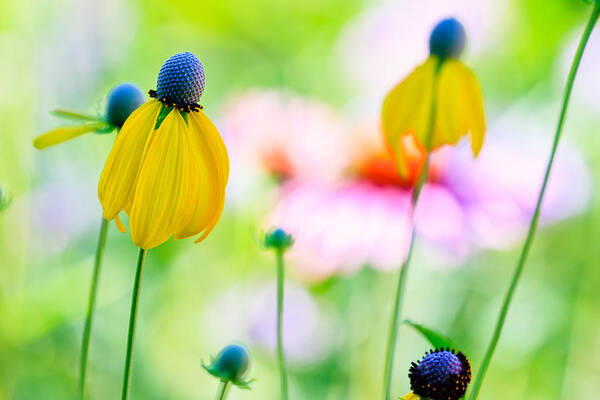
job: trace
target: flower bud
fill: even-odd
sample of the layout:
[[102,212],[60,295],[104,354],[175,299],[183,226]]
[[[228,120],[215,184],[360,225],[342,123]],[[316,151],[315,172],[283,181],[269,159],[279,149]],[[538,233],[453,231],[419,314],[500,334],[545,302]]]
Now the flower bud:
[[463,353],[447,349],[442,349],[430,350],[418,363],[412,363],[409,372],[410,383],[412,392],[422,398],[434,400],[460,400],[465,394],[467,387],[471,380],[471,367],[470,362]]
[[265,235],[264,243],[267,248],[272,248],[280,250],[285,250],[290,247],[294,241],[292,236],[284,231],[283,229],[278,228],[271,231]]
[[121,128],[130,114],[146,101],[145,100],[144,96],[138,88],[132,84],[128,83],[123,83],[113,88],[109,94],[106,111],[106,120],[112,125]]
[[210,365],[203,365],[204,368],[212,375],[223,381],[229,381],[242,388],[247,388],[250,382],[243,379],[249,368],[250,360],[248,352],[244,346],[238,345],[229,345],[222,349],[215,359],[214,357]]
[[466,41],[466,33],[462,25],[455,18],[450,18],[441,21],[436,25],[431,34],[429,43],[431,55],[436,55],[442,59],[449,58],[459,58],[464,49]]

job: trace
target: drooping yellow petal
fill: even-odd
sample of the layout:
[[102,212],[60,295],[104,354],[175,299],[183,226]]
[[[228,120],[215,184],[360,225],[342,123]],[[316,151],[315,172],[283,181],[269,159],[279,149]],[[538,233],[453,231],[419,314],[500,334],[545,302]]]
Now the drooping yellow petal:
[[460,139],[464,135],[468,132],[468,127],[466,119],[467,113],[465,109],[463,100],[465,96],[463,89],[462,63],[454,59],[449,59],[444,62],[439,73],[438,83],[435,127],[431,145],[431,149],[435,149],[443,145],[450,144],[456,144]]
[[469,68],[460,62],[458,68],[459,75],[462,83],[463,103],[463,108],[465,113],[466,123],[471,136],[471,147],[475,157],[480,153],[485,137],[486,125],[483,99],[480,87],[475,76]]
[[[434,74],[438,61],[436,57],[429,57],[426,62],[415,69],[409,76],[390,91],[384,100],[382,111],[382,125],[387,144],[397,156],[401,138],[407,134],[412,133],[421,144],[425,143],[431,108],[431,100]],[[397,161],[400,173],[408,172],[400,157]]]
[[225,191],[229,174],[229,162],[226,148],[215,126],[202,111],[190,113],[189,119],[191,138],[195,143],[193,147],[193,157],[196,174],[200,179],[198,183],[199,193],[197,204],[193,205],[193,213],[178,230],[175,238],[182,238],[194,235],[202,232],[196,243],[204,239],[212,230],[220,218],[224,207]]
[[210,185],[206,176],[207,172],[204,166],[203,156],[200,151],[198,141],[194,132],[195,126],[190,122],[189,113],[184,131],[184,152],[186,153],[184,157],[183,176],[185,191],[183,208],[184,214],[175,232],[175,240],[182,238],[181,232],[190,222],[198,206],[203,200],[201,197],[203,192],[207,190]]
[[157,117],[161,107],[161,103],[155,100],[150,100],[131,114],[123,126],[115,142],[102,171],[98,187],[98,195],[104,211],[104,217],[110,221],[131,202],[135,188],[136,181],[141,164],[147,149],[148,143],[155,126]]
[[164,242],[175,233],[185,217],[186,195],[186,172],[185,167],[190,165],[189,153],[185,148],[187,142],[185,138],[187,126],[179,111],[174,109],[166,117],[159,128],[153,135],[140,169],[130,213],[130,226],[133,243],[145,249],[150,249]]
[[229,161],[227,149],[220,134],[215,126],[202,110],[201,110],[193,114],[193,118],[197,121],[206,143],[208,149],[212,150],[217,162],[217,170],[219,178],[221,182],[223,191],[224,191],[228,181],[229,175]]
[[33,146],[38,149],[41,150],[74,138],[86,133],[100,129],[106,126],[106,123],[102,122],[98,122],[77,126],[61,127],[47,132],[37,137],[33,141]]
[[201,110],[196,116],[201,130],[204,134],[203,137],[206,141],[206,145],[209,151],[212,151],[216,162],[216,170],[220,185],[217,192],[219,197],[217,208],[213,210],[213,215],[211,219],[208,223],[200,237],[196,239],[195,244],[203,241],[214,228],[218,222],[223,212],[225,201],[225,193],[229,175],[229,160],[226,147],[217,129],[209,118]]
[[123,224],[118,215],[117,215],[114,220],[118,230],[122,233],[125,233],[126,231],[124,224]]

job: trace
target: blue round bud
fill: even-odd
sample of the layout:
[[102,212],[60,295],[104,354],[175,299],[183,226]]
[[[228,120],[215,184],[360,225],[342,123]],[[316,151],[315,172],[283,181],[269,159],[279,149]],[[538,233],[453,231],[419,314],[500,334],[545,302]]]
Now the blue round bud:
[[230,345],[221,350],[216,359],[214,364],[214,368],[222,379],[236,381],[243,377],[249,366],[249,356],[247,351],[242,345]]
[[122,127],[126,120],[132,112],[145,102],[144,94],[134,85],[129,83],[123,83],[113,88],[109,94],[108,99],[106,113],[106,118],[109,123],[117,127]]
[[449,18],[438,23],[431,33],[429,44],[431,54],[438,56],[443,59],[451,57],[454,58],[459,58],[463,51],[466,43],[466,33],[462,25],[455,18]]
[[458,400],[462,398],[471,379],[471,365],[463,353],[448,349],[437,349],[428,353],[417,363],[412,363],[409,373],[410,382],[413,393],[423,398],[434,400]]
[[164,63],[159,72],[157,84],[156,97],[163,102],[167,104],[171,104],[179,107],[197,104],[201,98],[205,85],[205,78],[203,66],[199,59],[189,52],[175,54]]
[[293,239],[291,235],[287,233],[282,229],[278,228],[278,229],[273,230],[266,234],[265,239],[265,246],[267,247],[281,249],[285,249],[289,247],[293,244]]

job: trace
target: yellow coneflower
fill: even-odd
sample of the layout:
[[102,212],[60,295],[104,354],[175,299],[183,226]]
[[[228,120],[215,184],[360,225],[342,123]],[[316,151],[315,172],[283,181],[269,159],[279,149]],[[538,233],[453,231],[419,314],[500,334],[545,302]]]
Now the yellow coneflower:
[[159,73],[156,91],[150,91],[151,99],[134,112],[126,121],[108,157],[100,177],[98,195],[107,220],[115,219],[120,229],[125,230],[117,215],[123,210],[128,214],[133,243],[144,249],[150,249],[164,242],[174,235],[176,240],[202,233],[196,242],[203,240],[211,231],[218,221],[223,209],[229,170],[229,163],[226,148],[216,128],[198,104],[204,88],[204,69],[198,58],[189,52],[173,55],[165,62]]
[[473,154],[477,156],[483,144],[485,132],[485,122],[483,102],[480,89],[473,72],[458,59],[463,51],[466,40],[466,34],[461,24],[452,18],[441,21],[434,29],[430,37],[430,57],[407,77],[390,91],[384,100],[382,112],[382,121],[385,138],[388,146],[395,156],[399,173],[405,177],[408,173],[407,161],[401,146],[402,140],[407,135],[414,135],[415,142],[420,145],[423,153],[427,153],[447,144],[456,144],[462,136],[470,134]]

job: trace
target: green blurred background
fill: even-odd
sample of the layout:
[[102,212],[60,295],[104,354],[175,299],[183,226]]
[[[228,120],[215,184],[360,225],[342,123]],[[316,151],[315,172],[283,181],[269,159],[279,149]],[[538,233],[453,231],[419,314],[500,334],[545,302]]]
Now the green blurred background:
[[[348,114],[355,112],[357,103],[375,109],[386,89],[369,82],[369,71],[355,69],[371,56],[364,44],[353,47],[353,28],[387,7],[405,8],[415,24],[423,14],[424,33],[438,17],[480,10],[494,22],[474,33],[465,59],[479,77],[485,96],[489,125],[507,110],[524,111],[534,125],[541,118],[551,127],[557,112],[574,40],[580,33],[592,6],[576,0],[448,1],[273,0],[173,1],[66,0],[1,0],[0,27],[0,185],[12,204],[0,214],[0,399],[60,399],[75,398],[79,349],[100,214],[96,193],[97,180],[114,136],[89,135],[41,153],[31,146],[32,137],[61,123],[47,113],[56,106],[101,113],[108,90],[120,82],[133,82],[145,91],[154,87],[160,64],[175,52],[189,50],[199,56],[206,69],[207,85],[202,104],[218,124],[222,105],[232,95],[252,88],[277,88],[322,101]],[[237,337],[236,318],[252,314],[243,297],[274,282],[274,257],[257,244],[262,216],[271,203],[260,195],[274,185],[266,180],[245,206],[227,206],[221,222],[205,242],[171,241],[150,252],[145,268],[133,370],[131,399],[212,399],[218,384],[200,365]],[[593,192],[586,208],[577,215],[540,230],[480,398],[484,399],[597,399],[600,370],[600,247],[600,203]],[[286,329],[309,335],[298,342],[301,349],[316,356],[290,362],[291,399],[371,399],[380,397],[384,352],[395,274],[364,268],[356,273],[308,283],[292,274],[288,280],[321,317],[305,326],[306,312],[300,307],[298,320]],[[460,268],[442,269],[429,267],[424,247],[418,247],[405,304],[406,317],[435,328],[452,338],[478,368],[519,250],[518,245],[507,251],[477,251]],[[136,257],[135,246],[111,224],[90,351],[88,399],[116,399],[120,393],[130,296]],[[593,52],[600,54],[600,36],[595,31],[576,87],[565,135],[583,156],[594,180],[600,175],[598,123],[600,107],[582,93],[599,81]],[[278,366],[269,347],[248,343],[254,359],[250,376],[257,379],[251,391],[231,390],[230,399],[278,399]],[[401,329],[393,391],[398,397],[408,392],[408,364],[430,348],[425,340],[409,328]],[[415,61],[425,55],[427,38],[416,35],[398,43],[397,53]],[[545,160],[552,132],[547,130],[539,153]],[[574,175],[569,185],[582,185]],[[394,40],[383,31],[382,40]]]

